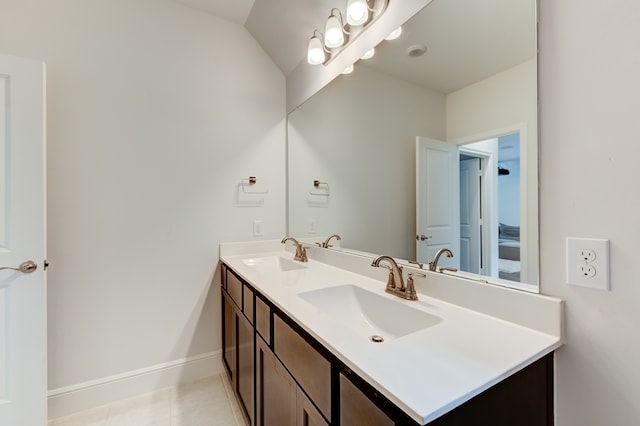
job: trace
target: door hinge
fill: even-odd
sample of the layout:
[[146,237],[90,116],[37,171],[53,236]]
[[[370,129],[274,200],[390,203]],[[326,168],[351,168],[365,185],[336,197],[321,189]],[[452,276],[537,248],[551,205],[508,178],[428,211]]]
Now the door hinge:
[[43,269],[46,271],[48,269],[49,265],[49,261],[45,259],[43,263]]

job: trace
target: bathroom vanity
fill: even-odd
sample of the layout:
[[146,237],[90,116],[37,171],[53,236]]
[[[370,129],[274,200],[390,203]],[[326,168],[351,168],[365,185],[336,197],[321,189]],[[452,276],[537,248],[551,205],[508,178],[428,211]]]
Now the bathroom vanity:
[[417,301],[404,300],[384,292],[386,270],[371,267],[371,258],[310,247],[309,262],[293,262],[293,253],[283,249],[279,242],[221,244],[223,361],[245,419],[251,425],[533,425],[553,425],[553,351],[561,345],[562,302],[557,299],[479,283],[426,271],[427,278],[416,279]]

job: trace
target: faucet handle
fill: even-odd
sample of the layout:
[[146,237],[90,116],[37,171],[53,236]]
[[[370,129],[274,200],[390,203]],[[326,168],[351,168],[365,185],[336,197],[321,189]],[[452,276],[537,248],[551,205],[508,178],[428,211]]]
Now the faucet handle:
[[416,276],[422,278],[426,278],[426,274],[417,272],[409,272],[407,277],[413,279],[413,276]]
[[425,274],[417,272],[410,272],[408,274],[405,293],[405,298],[409,300],[418,300],[417,291],[416,293],[413,276],[415,276],[423,278],[427,278]]
[[300,246],[296,248],[296,253],[293,259],[301,262],[308,262],[308,256],[306,251],[306,247],[305,247],[301,245]]
[[412,264],[416,265],[421,269],[423,269],[424,265],[425,264],[418,262],[420,261],[414,260],[409,260],[409,263]]

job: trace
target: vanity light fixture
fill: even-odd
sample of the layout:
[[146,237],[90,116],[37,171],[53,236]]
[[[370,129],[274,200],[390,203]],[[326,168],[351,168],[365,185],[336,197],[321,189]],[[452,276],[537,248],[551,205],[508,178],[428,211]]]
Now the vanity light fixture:
[[372,48],[370,49],[364,53],[364,55],[360,58],[364,60],[372,58],[375,54],[375,48]]
[[346,15],[348,24],[352,26],[356,26],[363,25],[369,18],[369,6],[366,0],[348,0],[347,6],[347,10]]
[[402,33],[402,27],[398,27],[398,28],[391,32],[385,39],[385,40],[390,41],[399,38]]
[[337,8],[332,8],[325,24],[324,34],[316,29],[313,33],[308,45],[307,56],[307,62],[312,65],[326,64],[336,56],[347,42],[352,40],[363,31],[369,25],[380,17],[386,10],[390,0],[347,0],[346,19],[346,24],[342,12]]
[[345,31],[341,12],[337,8],[333,8],[330,15],[327,20],[325,27],[325,46],[330,49],[341,47],[345,42],[345,34],[349,34]]
[[326,52],[324,47],[324,43],[322,35],[318,30],[314,30],[313,36],[311,38],[309,42],[307,56],[308,63],[314,65],[323,64],[326,60]]
[[341,74],[348,75],[346,74],[351,74],[354,70],[354,65],[352,64],[344,69]]

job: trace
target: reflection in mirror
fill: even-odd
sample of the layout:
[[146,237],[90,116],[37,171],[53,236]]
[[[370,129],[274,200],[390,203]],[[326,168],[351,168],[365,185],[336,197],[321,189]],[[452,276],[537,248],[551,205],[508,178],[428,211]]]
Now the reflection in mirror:
[[[435,0],[404,25],[400,39],[380,43],[373,58],[357,62],[353,74],[341,75],[289,115],[288,143],[289,191],[289,235],[321,238],[336,233],[341,235],[343,248],[428,263],[440,247],[452,248],[454,258],[440,258],[440,265],[484,276],[486,280],[533,291],[537,290],[537,95],[536,0]],[[422,45],[427,50],[419,57],[414,53]],[[324,186],[314,186],[314,181],[324,182]]]

